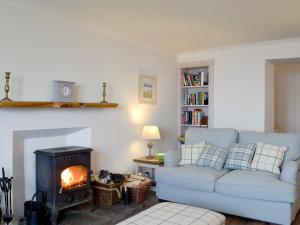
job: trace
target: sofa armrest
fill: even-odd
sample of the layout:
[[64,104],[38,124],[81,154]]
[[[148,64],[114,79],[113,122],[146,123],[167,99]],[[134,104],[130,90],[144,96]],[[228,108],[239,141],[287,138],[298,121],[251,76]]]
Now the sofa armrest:
[[167,150],[165,156],[165,166],[168,167],[174,167],[178,166],[181,159],[181,155],[180,151],[176,150],[172,149],[174,150]]
[[283,165],[280,177],[281,180],[287,182],[291,183],[295,185],[297,184],[297,178],[298,174],[300,171],[300,160],[295,160],[297,161],[289,161]]

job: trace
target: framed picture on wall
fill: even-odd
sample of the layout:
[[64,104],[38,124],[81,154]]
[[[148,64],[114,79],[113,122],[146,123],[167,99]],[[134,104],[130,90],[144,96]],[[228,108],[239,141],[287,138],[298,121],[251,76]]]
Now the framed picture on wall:
[[157,78],[155,77],[143,75],[140,75],[139,78],[139,103],[143,104],[144,103],[152,104],[156,104],[157,94]]

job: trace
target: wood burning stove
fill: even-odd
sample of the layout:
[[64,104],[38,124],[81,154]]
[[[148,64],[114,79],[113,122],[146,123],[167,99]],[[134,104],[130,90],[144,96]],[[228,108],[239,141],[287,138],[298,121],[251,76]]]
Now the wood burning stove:
[[89,192],[89,183],[90,169],[91,153],[92,149],[83,147],[72,146],[68,147],[45,149],[35,151],[36,157],[36,191],[43,191],[47,197],[47,205],[51,210],[52,225],[56,225],[58,213],[61,210],[77,205],[91,201],[91,196]]

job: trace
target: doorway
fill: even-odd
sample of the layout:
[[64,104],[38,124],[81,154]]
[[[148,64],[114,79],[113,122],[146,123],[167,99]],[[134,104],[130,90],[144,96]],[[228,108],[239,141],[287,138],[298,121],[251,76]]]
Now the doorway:
[[266,120],[267,124],[266,129],[268,131],[272,131],[272,126],[274,132],[287,133],[300,133],[300,59],[271,60],[267,63],[266,68],[266,85],[267,95],[266,104],[268,104],[269,110],[266,110]]

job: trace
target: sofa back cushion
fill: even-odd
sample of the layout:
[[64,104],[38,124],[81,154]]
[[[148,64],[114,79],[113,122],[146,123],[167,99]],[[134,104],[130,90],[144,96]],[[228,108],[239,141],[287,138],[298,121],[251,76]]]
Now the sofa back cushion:
[[283,164],[287,162],[292,160],[296,160],[300,158],[300,135],[296,134],[282,133],[266,133],[262,132],[246,131],[240,131],[239,134],[238,142],[241,143],[252,143],[259,142],[266,143],[274,145],[282,146],[286,146],[288,149],[285,154]]
[[193,144],[205,141],[212,144],[219,146],[228,150],[230,147],[231,143],[233,143],[237,142],[237,138],[238,134],[237,130],[224,128],[216,129],[212,129],[190,128],[186,131],[185,136],[185,143],[188,144]]

